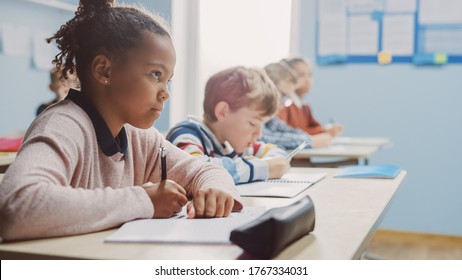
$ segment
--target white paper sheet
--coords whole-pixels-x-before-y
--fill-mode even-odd
[[[383,4],[384,6],[383,0],[349,0],[347,8],[350,13],[371,13],[375,11],[382,11],[383,9]]]
[[[349,36],[348,41],[348,54],[353,55],[376,55],[378,51],[378,22],[372,19],[371,15],[355,15],[355,16],[349,16],[348,31]]]
[[[224,218],[202,219],[188,219],[182,214],[179,218],[161,219],[145,219],[132,221],[126,223],[114,233],[106,238],[104,242],[127,242],[150,243],[190,243],[213,244],[230,244],[229,238],[232,230],[242,225],[255,219],[264,213],[265,209],[261,207],[246,207],[240,212],[234,212],[228,217]]]
[[[382,23],[382,49],[385,51],[389,51],[392,55],[412,55],[414,50],[414,14],[396,14],[394,15],[384,15]]]
[[[417,5],[417,0],[386,0],[384,8],[385,12],[406,12],[413,13],[416,11]]]
[[[279,180],[269,180],[237,185],[236,187],[239,192],[241,196],[268,197],[275,197],[290,198],[295,196],[311,186],[325,177],[327,173],[309,174],[302,174],[290,173],[285,175]]]
[[[329,19],[320,20],[319,24],[318,43],[318,54],[322,56],[327,55],[345,55],[346,51],[346,18],[333,18]]]
[[[424,34],[424,46],[423,51],[430,53],[442,53],[458,55],[462,55],[462,28],[456,29],[457,28],[440,29],[434,28],[436,29],[427,29]]]
[[[420,0],[419,13],[419,22],[422,24],[462,24],[462,0]]]
[[[346,52],[346,23],[345,0],[326,0],[324,1],[319,1],[319,15],[318,22],[319,26],[318,39],[318,54],[322,56],[329,55],[344,55]]]

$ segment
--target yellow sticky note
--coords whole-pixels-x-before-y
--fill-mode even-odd
[[[390,64],[392,60],[392,56],[390,52],[386,51],[382,51],[378,53],[378,63],[381,65]]]
[[[435,54],[434,59],[434,63],[437,64],[446,64],[448,59],[447,54],[441,53],[437,54]]]

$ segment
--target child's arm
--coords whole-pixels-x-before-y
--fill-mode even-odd
[[[5,240],[11,240],[39,238],[79,234],[98,231],[118,226],[127,221],[139,218],[150,218],[153,214],[153,207],[151,202],[143,189],[135,186],[119,188],[119,186],[107,187],[102,186],[95,182],[88,171],[92,161],[98,153],[97,149],[93,154],[85,154],[74,144],[86,140],[78,135],[75,139],[69,139],[64,134],[56,138],[53,131],[47,131],[46,135],[38,133],[25,141],[16,159],[6,173],[0,188],[0,235]],[[89,183],[71,187],[71,180]],[[69,126],[69,124],[64,122],[60,125]],[[114,177],[121,175],[114,172]],[[60,130],[60,126],[53,130]]]
[[[224,192],[219,191],[211,188],[211,189],[200,190],[196,192],[194,197],[192,203],[188,204],[187,210],[188,218],[204,217],[208,218],[217,217],[225,217],[229,215],[233,209],[234,204],[232,196]]]
[[[228,216],[231,211],[238,211],[243,207],[231,176],[223,169],[213,164],[207,163],[196,157],[192,157],[169,142],[163,139],[161,135],[157,133],[156,139],[152,142],[157,144],[153,151],[157,151],[160,146],[164,147],[167,151],[167,178],[183,186],[187,193],[187,197],[193,200],[193,205],[197,205],[195,214],[190,217],[219,217]],[[158,156],[153,156],[154,164],[149,180],[155,182],[160,180],[160,161]]]
[[[334,137],[340,134],[343,130],[343,126],[339,124],[335,123],[331,124],[328,124],[324,126],[325,132],[330,134],[333,138]]]
[[[312,144],[313,148],[324,148],[328,147],[331,143],[332,141],[332,137],[330,134],[326,133],[321,133],[312,136]]]
[[[168,218],[181,211],[183,206],[187,204],[186,190],[175,182],[171,180],[165,180],[158,183],[153,183],[149,182],[142,185],[142,186],[151,200],[153,205],[155,209],[154,213],[153,218]]]
[[[268,167],[269,174],[269,178],[273,179],[276,178],[280,178],[287,172],[290,167],[290,161],[285,157],[289,154],[286,151],[280,148],[273,144],[269,144],[262,142],[254,142],[252,146],[253,150],[253,156],[258,157],[256,158],[262,159],[267,163]]]
[[[306,141],[309,143],[306,147],[306,149],[312,148],[311,140],[311,136],[302,130],[293,128],[277,118],[274,118],[265,124],[263,128],[263,134],[261,140],[263,142],[275,144],[286,149],[292,150],[298,147],[298,146]]]
[[[204,162],[208,162],[220,167],[226,169],[233,179],[235,184],[251,182],[257,180],[265,180],[270,178],[268,163],[264,160],[260,158],[254,157],[250,159],[246,159],[241,157],[229,158],[231,157],[217,157],[209,156],[206,152],[207,147],[204,147],[203,144],[206,140],[194,130],[188,130],[187,133],[177,135],[168,139],[170,141],[175,145],[184,151],[198,158]],[[269,149],[269,155],[273,156],[285,154],[284,150],[278,149]]]

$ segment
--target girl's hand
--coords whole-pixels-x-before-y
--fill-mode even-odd
[[[187,209],[188,218],[201,218],[226,217],[230,214],[233,209],[234,205],[234,200],[231,195],[227,193],[217,189],[211,188],[202,189],[195,192],[192,202],[188,204]]]
[[[150,182],[145,183],[142,186],[150,198],[154,207],[154,213],[153,218],[168,218],[181,211],[182,207],[186,204],[188,200],[186,196],[186,192],[184,188],[175,182],[171,180],[166,180],[155,184]]]

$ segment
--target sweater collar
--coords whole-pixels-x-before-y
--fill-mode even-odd
[[[291,92],[293,93],[289,93],[291,94],[289,95],[292,100],[294,105],[298,108],[302,108],[303,107],[303,103],[304,103],[302,99],[294,92]]]
[[[86,112],[92,123],[94,127],[97,139],[98,144],[103,152],[106,156],[111,157],[118,154],[122,157],[126,154],[128,143],[125,127],[122,128],[118,135],[114,138],[107,124],[103,118],[99,113],[93,104],[82,94],[78,91],[71,88],[66,98],[72,101]]]

